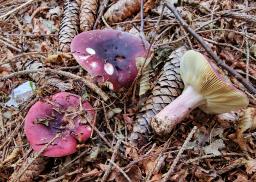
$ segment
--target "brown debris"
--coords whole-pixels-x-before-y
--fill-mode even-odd
[[[243,110],[240,115],[241,115],[238,123],[238,127],[236,132],[236,136],[237,138],[235,140],[243,150],[248,151],[252,153],[254,153],[254,152],[249,146],[246,142],[246,140],[244,137],[244,132],[248,130],[252,130],[256,128],[256,108],[250,107],[248,108]]]
[[[99,0],[83,0],[81,1],[80,14],[80,31],[87,31],[92,29],[96,19],[98,6],[99,6]]]
[[[66,0],[64,4],[64,8],[63,19],[62,17],[59,33],[59,47],[60,51],[65,52],[69,52],[70,50],[70,44],[74,36],[78,33],[79,13],[79,6],[77,0]]]
[[[80,3],[97,2],[90,0],[41,1],[35,0],[0,0],[0,39],[0,181],[6,182],[15,176],[23,181],[47,181],[51,182],[64,181],[101,181],[106,171],[110,172],[107,181],[145,181],[160,182],[170,168],[171,172],[168,181],[219,181],[249,182],[256,181],[255,145],[256,141],[256,121],[252,122],[236,121],[237,117],[231,113],[223,115],[216,120],[216,116],[203,113],[198,109],[185,118],[185,122],[177,127],[167,136],[158,138],[151,133],[146,121],[150,121],[151,116],[169,102],[164,93],[171,92],[173,98],[180,94],[182,87],[179,83],[169,90],[159,84],[159,79],[166,79],[162,76],[170,74],[174,78],[179,76],[174,63],[174,69],[166,69],[173,64],[168,56],[182,44],[205,53],[204,49],[201,44],[196,41],[195,37],[183,29],[172,12],[166,8],[162,13],[163,1],[158,5],[156,0],[144,0],[143,19],[141,19],[141,0],[98,0],[97,20],[90,29],[100,29],[111,28],[131,32],[144,33],[145,37],[152,45],[154,56],[150,62],[150,71],[143,69],[141,75],[146,76],[147,88],[143,95],[139,95],[139,88],[142,84],[138,80],[132,89],[133,93],[123,90],[117,93],[97,87],[69,54],[60,52],[58,30],[66,30],[71,27],[76,27],[71,32],[71,38],[80,31],[79,24]],[[174,5],[187,25],[201,36],[213,52],[220,56],[223,62],[249,80],[256,87],[256,31],[255,27],[256,1],[246,1],[224,0],[220,3],[215,0],[183,0]],[[87,99],[93,104],[97,112],[97,116],[91,125],[94,131],[91,139],[84,143],[79,143],[77,153],[63,158],[52,158],[48,164],[44,160],[40,167],[38,156],[27,156],[31,151],[30,146],[24,134],[23,123],[24,117],[33,103],[63,89],[66,89]],[[33,81],[36,85],[34,96],[18,108],[5,107],[5,103],[9,100],[13,89],[26,81]],[[255,109],[255,97],[233,76],[223,69],[223,73],[227,76],[235,86],[246,93],[250,99],[250,107],[244,110]],[[119,23],[112,23],[112,19],[104,20],[103,13],[124,2],[129,2],[132,7],[114,10],[110,16]],[[144,146],[140,148],[131,144],[128,137],[134,129],[136,135],[150,141],[146,144],[135,138],[134,143]],[[193,127],[197,125],[198,129],[186,147],[181,147]],[[64,3],[66,7],[68,2],[74,12],[67,15],[63,15]],[[62,48],[68,47],[71,40],[70,32],[62,34],[62,39],[70,38],[67,44],[62,44]],[[113,155],[118,138],[123,139],[117,152]],[[64,18],[70,22],[64,26],[60,20]],[[234,113],[242,113],[240,117],[244,118],[243,110]],[[160,56],[159,49],[165,56]],[[171,82],[165,81],[166,85]]]
[[[104,18],[110,23],[115,23],[120,22],[133,15],[140,11],[140,0],[119,0],[119,1],[110,7],[104,15]]]
[[[10,178],[10,181],[14,181],[17,180],[20,182],[32,182],[34,178],[38,176],[45,168],[45,166],[47,163],[47,158],[45,157],[40,156],[35,159],[34,158],[35,153],[32,153],[31,156],[28,157],[25,162],[23,162],[21,167],[16,171],[14,171]],[[21,176],[19,179],[20,180],[16,179],[19,174],[20,176],[20,172],[22,172],[26,166],[30,163],[31,160],[34,160],[26,170]]]

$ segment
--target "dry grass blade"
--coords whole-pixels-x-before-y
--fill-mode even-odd
[[[92,29],[96,19],[97,13],[97,11],[99,4],[98,0],[83,0],[81,1],[80,14],[80,31],[87,31]]]
[[[64,10],[63,19],[62,17],[59,33],[59,47],[60,51],[65,52],[69,52],[70,50],[70,44],[75,35],[78,33],[79,13],[79,6],[77,1],[75,0],[66,0],[64,4]]]

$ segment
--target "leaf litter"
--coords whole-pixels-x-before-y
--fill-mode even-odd
[[[139,36],[142,22],[145,37],[152,45],[155,55],[151,61],[149,71],[145,72],[144,79],[139,83],[133,98],[130,92],[115,93],[103,88],[111,99],[102,106],[100,97],[86,87],[81,80],[43,72],[30,73],[13,77],[9,79],[0,81],[0,181],[7,181],[14,176],[31,160],[36,161],[23,172],[28,176],[23,177],[28,181],[92,181],[101,180],[109,166],[108,160],[110,160],[119,137],[125,137],[118,150],[108,181],[127,181],[124,173],[133,181],[142,181],[146,179],[153,181],[160,181],[171,166],[193,125],[199,127],[182,154],[169,181],[256,181],[255,122],[255,114],[245,111],[251,108],[255,110],[255,96],[248,95],[250,99],[250,108],[238,111],[239,121],[230,117],[214,117],[197,110],[185,119],[187,123],[179,124],[169,136],[158,137],[151,133],[146,135],[148,141],[138,148],[131,145],[128,139],[133,129],[133,125],[146,102],[147,98],[150,98],[166,60],[173,51],[184,45],[204,52],[200,44],[183,30],[177,22],[173,13],[166,9],[162,13],[163,1],[145,1],[143,23],[140,17],[140,1],[130,0],[108,1],[104,0],[82,1],[84,9],[79,10],[81,1],[70,0],[72,7],[67,8],[63,1],[49,0],[43,2],[34,0],[22,8],[18,8],[28,1],[18,1],[9,0],[0,2],[0,78],[19,71],[43,68],[51,68],[57,70],[63,70],[85,78],[90,79],[86,72],[79,68],[68,51],[70,39],[83,29],[92,29],[98,16],[97,29],[112,28],[128,31],[136,29]],[[256,3],[252,1],[219,0],[171,1],[166,3],[176,3],[179,12],[192,29],[197,31],[217,54],[222,58],[222,60],[256,85],[256,40],[255,31]],[[96,108],[98,116],[93,124],[95,128],[94,133],[89,141],[78,145],[79,151],[71,156],[60,158],[52,158],[46,161],[39,158],[35,159],[24,134],[23,127],[23,119],[31,105],[39,99],[63,90],[67,90],[79,95],[84,95]],[[13,90],[27,81],[34,81],[36,87],[31,97],[17,108],[5,106]],[[224,71],[224,72],[237,87],[245,91],[244,87]],[[79,11],[91,13],[79,19]],[[143,94],[139,95],[139,88],[141,84]],[[119,6],[118,14],[112,12]],[[102,12],[101,5],[107,3]],[[244,117],[253,119],[244,121]],[[153,170],[152,165],[158,169]],[[16,10],[8,15],[11,10]],[[155,40],[151,41],[155,35]]]

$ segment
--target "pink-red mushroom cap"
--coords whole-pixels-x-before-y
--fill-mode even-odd
[[[53,141],[44,151],[42,154],[43,156],[52,157],[60,157],[72,154],[76,152],[78,142],[83,142],[90,138],[91,134],[91,128],[87,126],[85,120],[90,121],[95,117],[95,112],[89,102],[81,100],[80,96],[71,93],[65,92],[60,92],[47,99],[42,100],[35,103],[30,109],[27,114],[25,118],[25,124],[24,128],[26,136],[30,144],[34,151],[38,152],[58,134],[61,135]],[[81,111],[81,107],[85,114],[83,117],[77,113]]]
[[[170,132],[176,124],[180,123],[192,110],[198,107],[205,112],[208,113],[216,114],[228,112],[246,107],[248,105],[249,101],[247,97],[244,93],[237,89],[229,82],[225,81],[221,75],[217,71],[214,67],[213,64],[208,61],[205,56],[200,53],[193,50],[188,50],[183,56],[180,65],[180,71],[181,77],[184,83],[185,87],[181,95],[159,112],[151,122],[151,125],[155,132],[159,134],[166,134]]]
[[[71,51],[74,57],[81,66],[100,83],[103,83],[109,87],[110,89],[117,90],[123,87],[129,87],[135,79],[137,75],[138,71],[136,64],[136,62],[142,58],[146,58],[148,54],[149,44],[144,42],[139,38],[129,33],[110,29],[106,29],[104,30],[97,30],[89,31],[81,33],[74,37],[71,43]]]

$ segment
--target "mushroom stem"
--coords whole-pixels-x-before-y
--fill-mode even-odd
[[[173,128],[176,125],[182,121],[192,110],[201,105],[204,103],[204,99],[192,86],[188,86],[182,93],[179,97],[178,97],[171,103],[158,113],[151,122],[151,124],[153,128],[157,134],[161,134],[165,133],[166,134],[170,132]]]

